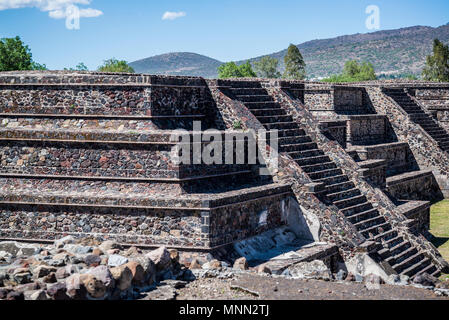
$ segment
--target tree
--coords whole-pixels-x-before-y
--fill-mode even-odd
[[[278,70],[279,61],[277,59],[267,56],[265,56],[258,61],[254,63],[254,67],[256,72],[259,77],[264,78],[280,78],[281,76],[280,72]]]
[[[305,69],[306,65],[302,55],[300,51],[297,46],[291,44],[288,48],[287,53],[284,58],[284,62],[286,67],[283,77],[287,79],[292,79],[301,80],[305,79],[306,72]]]
[[[36,62],[33,61],[32,64],[32,70],[48,70],[47,66],[44,64],[40,64]]]
[[[344,68],[343,73],[339,75],[333,75],[329,78],[322,80],[325,82],[331,82],[335,83],[344,82],[357,82],[373,80],[377,79],[374,68],[372,64],[367,62],[364,62],[360,64],[355,60],[351,60],[346,62]]]
[[[0,40],[0,71],[33,70],[33,64],[32,55],[29,47],[23,43],[19,36],[14,38],[4,38]]]
[[[252,77],[256,77],[255,73],[252,69],[251,65],[249,61],[245,62],[247,63],[237,66],[235,62],[232,62],[226,63],[222,65],[218,68],[219,77],[220,79],[233,78],[241,78],[246,77],[250,78]]]
[[[118,60],[114,58],[111,59],[107,60],[105,60],[103,65],[98,68],[98,71],[103,72],[124,73],[135,73],[135,70],[131,67],[130,67],[126,61],[122,60]]]
[[[428,81],[434,81],[445,82],[449,81],[449,47],[441,42],[436,38],[433,45],[433,55],[427,56],[426,60],[426,64],[423,70],[422,75],[424,79]]]
[[[73,71],[88,71],[88,67],[82,62],[81,62],[74,68],[64,68],[64,70]]]
[[[246,62],[246,63],[239,66],[239,69],[242,75],[242,77],[250,78],[257,77],[256,73],[253,70],[251,65],[249,61]]]
[[[75,68],[75,70],[80,71],[88,71],[88,67],[82,62],[80,62]]]

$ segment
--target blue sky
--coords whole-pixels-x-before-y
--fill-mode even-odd
[[[429,0],[425,1],[411,0],[317,0],[313,1],[289,0],[270,1],[266,0],[117,0],[0,0],[0,38],[19,35],[31,48],[34,60],[45,64],[52,69],[61,69],[65,67],[73,67],[79,62],[83,62],[91,69],[96,69],[105,59],[113,57],[130,61],[168,52],[182,51],[199,53],[224,61],[239,60],[274,52],[284,49],[291,43],[297,44],[310,40],[334,37],[339,35],[372,32],[365,27],[366,16],[365,10],[368,5],[377,5],[380,10],[380,30],[392,29],[417,25],[438,26],[449,23],[449,0]],[[66,3],[74,2],[83,12],[79,30],[67,30],[64,16]],[[180,13],[177,19],[162,19],[165,12]]]

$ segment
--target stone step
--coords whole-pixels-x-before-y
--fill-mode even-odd
[[[285,129],[275,129],[273,130],[277,130],[277,135],[279,138],[286,137],[304,136],[305,135],[305,131],[296,127],[295,128]],[[268,135],[270,132],[271,131],[268,131]]]
[[[415,247],[410,247],[398,253],[393,256],[394,261],[394,265],[396,265],[404,261],[419,252],[417,250]]]
[[[422,112],[418,112],[420,113],[410,113],[409,116],[412,120],[416,122],[420,120],[418,119],[429,119],[429,117],[426,113]]]
[[[286,113],[286,111],[280,108],[276,108],[270,109],[266,108],[268,109],[251,109],[251,111],[256,117],[263,116],[270,116],[281,115],[285,115]]]
[[[315,181],[319,181],[325,178],[341,175],[343,174],[342,170],[340,169],[328,169],[330,170],[326,170],[315,172],[308,174],[311,179]]]
[[[365,230],[369,228],[380,224],[385,223],[385,218],[382,216],[379,216],[355,223],[354,226],[359,230]]]
[[[278,138],[278,144],[279,146],[288,145],[305,143],[309,143],[313,141],[312,140],[309,136],[303,135],[305,136],[298,136],[282,137]]]
[[[376,225],[370,226],[370,227],[359,231],[362,235],[368,238],[370,237],[370,234],[377,235],[379,235],[385,233],[385,231],[391,230],[391,225],[387,222]]]
[[[413,264],[409,263],[408,265],[409,267],[405,269],[402,269],[400,273],[394,268],[397,272],[401,274],[406,275],[412,278],[416,276],[417,273],[425,268],[431,264],[431,260],[428,258],[423,258],[422,254],[417,254],[421,256],[421,259],[417,259],[415,262],[415,259],[409,260],[414,262]]]
[[[316,150],[317,148],[317,144],[313,142],[309,142],[305,143],[287,144],[283,144],[279,147],[279,151],[282,152],[286,152],[288,153],[301,151],[312,150]]]
[[[335,169],[338,167],[332,162],[326,162],[328,163],[323,163],[310,165],[302,166],[302,169],[307,173],[311,173],[316,172],[333,169]]]
[[[396,233],[396,235],[388,240],[384,239],[384,244],[388,246],[390,249],[394,251],[398,249],[406,242],[403,238],[404,237],[400,236]]]
[[[330,158],[328,156],[324,155],[321,156],[314,156],[306,158],[295,160],[297,164],[301,166],[305,166],[324,163],[330,162]]]
[[[343,183],[345,182],[349,182],[349,178],[345,175],[341,174],[341,175],[327,177],[325,178],[317,179],[316,182],[322,183],[326,186],[331,186],[337,184]]]
[[[390,248],[390,251],[393,257],[408,249],[412,247],[411,246],[410,242],[406,241],[402,241],[403,242],[400,242],[394,246]],[[394,243],[390,241],[388,244]],[[403,240],[402,237],[398,237],[400,238]]]
[[[312,149],[314,150],[297,151],[287,153],[296,161],[298,161],[306,158],[315,157],[324,156],[324,152],[322,150],[316,149]]]
[[[366,220],[374,218],[380,215],[377,209],[371,209],[366,211],[348,216],[347,217],[347,218],[350,222],[354,224],[365,221]]]
[[[329,199],[334,202],[336,201],[343,200],[357,196],[361,195],[360,190],[356,188],[351,188],[353,189],[349,189],[342,191],[340,191],[335,193],[327,194],[328,199]]]
[[[423,128],[427,130],[431,130],[440,129],[440,128],[437,123],[431,122],[419,122],[417,123],[423,127]]]
[[[293,118],[289,115],[278,115],[274,116],[258,116],[257,118],[262,124],[279,123],[293,122]]]
[[[407,183],[414,180],[419,179],[426,176],[432,176],[433,174],[431,170],[420,170],[422,171],[417,171],[407,172],[386,178],[387,186],[388,187],[399,184]]]
[[[340,211],[343,215],[348,216],[354,216],[357,214],[366,212],[373,209],[373,208],[372,204],[368,202],[364,202],[364,203],[357,204],[353,206],[342,209]]]
[[[240,96],[259,95],[267,95],[267,93],[266,89],[262,88],[234,88],[233,87],[232,92],[235,96]]]
[[[260,95],[236,95],[237,100],[238,100],[244,103],[249,102],[273,102],[273,98],[270,95],[264,94]]]
[[[282,110],[282,109],[279,104],[273,101],[256,101],[254,102],[245,102],[245,106],[252,111],[252,110],[271,109],[278,109]]]
[[[443,140],[446,139],[447,135],[446,133],[442,133],[440,134],[436,134],[431,137],[436,140],[441,140],[439,139]]]
[[[230,80],[232,81],[227,81],[224,83],[229,83],[224,85],[228,85],[232,87],[232,89],[241,88],[261,88],[261,83],[258,81],[252,81],[234,80]]]
[[[447,134],[445,130],[441,128],[437,128],[433,129],[430,129],[426,130],[429,135],[434,136],[432,135],[439,134],[445,134],[445,133]]]
[[[411,256],[397,264],[393,265],[393,269],[397,272],[401,274],[406,274],[402,272],[407,270],[407,268],[411,269],[410,265],[411,266],[413,267],[417,264],[421,262],[423,257],[422,253],[418,252],[415,253],[415,254]],[[412,271],[410,270],[409,270],[407,271]]]
[[[298,124],[294,122],[286,122],[284,123],[280,122],[278,123],[274,123],[264,124],[264,126],[267,130],[271,130],[278,129],[276,130],[291,129],[299,129],[298,126]]]
[[[331,194],[346,190],[355,188],[355,184],[351,181],[347,181],[347,182],[338,183],[330,185],[329,184],[326,188],[327,192]],[[325,156],[325,157],[329,158],[326,156]]]
[[[396,230],[392,229],[390,230],[388,230],[380,234],[376,235],[375,234],[373,238],[369,238],[370,240],[377,241],[381,241],[381,240],[385,241],[386,244],[392,244],[392,246],[395,242],[396,241],[403,241],[402,238],[403,237],[398,237],[398,234]]]
[[[332,203],[337,206],[340,210],[345,208],[352,207],[359,204],[363,204],[367,202],[366,196],[362,195],[358,195],[353,197],[341,200],[338,200]]]
[[[440,272],[439,271],[437,267],[431,263],[426,267],[424,268],[420,271],[414,275],[414,277],[425,274],[432,275],[438,272]]]

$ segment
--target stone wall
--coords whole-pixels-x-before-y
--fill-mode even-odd
[[[351,113],[355,112],[359,113],[358,110],[364,110],[364,101],[363,90],[359,88],[338,86],[334,88],[334,107],[336,113]]]
[[[94,209],[80,206],[74,206],[58,207],[41,205],[35,206],[2,205],[2,219],[0,219],[0,237],[4,239],[35,239],[51,241],[69,235],[77,237],[95,237],[114,240],[124,244],[136,244],[144,246],[156,246],[164,245],[175,247],[208,248],[207,236],[202,233],[201,211],[170,210],[109,208],[98,207]]]
[[[397,199],[418,200],[424,201],[429,200],[441,200],[442,196],[441,191],[435,178],[431,171],[424,171],[418,176],[415,175],[411,177],[405,175],[398,177],[393,177],[387,180],[387,189],[389,193],[392,196]]]
[[[380,160],[382,159],[387,160],[387,174],[391,175],[404,172],[413,169],[414,165],[412,161],[411,154],[408,144],[400,142],[399,143],[381,144],[370,146],[364,146],[356,149],[359,157],[362,161],[378,159]]]
[[[347,121],[343,120],[339,121],[320,121],[319,125],[320,127],[321,132],[326,135],[326,137],[330,139],[331,140],[336,141],[344,148],[346,148],[347,144]]]
[[[349,115],[348,128],[347,130],[348,134],[347,140],[350,145],[366,145],[380,143],[384,142],[388,140],[387,129],[386,125],[387,121],[386,116],[382,115]]]

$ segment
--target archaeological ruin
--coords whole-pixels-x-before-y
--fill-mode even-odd
[[[426,273],[437,276],[449,266],[429,240],[430,204],[449,196],[449,85],[414,81],[367,82],[348,85],[332,85],[318,82],[251,79],[210,80],[199,78],[82,72],[0,72],[0,211],[0,240],[28,241],[47,243],[67,236],[111,239],[122,244],[156,248],[162,245],[180,250],[220,254],[246,255],[256,261],[269,261],[284,249],[297,253],[290,259],[272,261],[272,269],[284,270],[291,262],[321,260],[334,267],[343,261],[354,268],[375,269],[380,276],[403,275],[411,277]],[[202,130],[217,129],[223,134],[233,131],[267,130],[270,134],[276,130],[279,155],[276,165],[268,156],[277,152],[269,140],[262,141],[256,137],[261,157],[257,163],[215,164],[198,163],[180,164],[173,161],[172,148],[178,143],[171,138],[176,129],[187,130],[192,136],[199,133],[192,129],[195,121],[200,121]],[[201,141],[200,150],[207,148],[208,141]],[[262,176],[262,168],[271,174]]]

